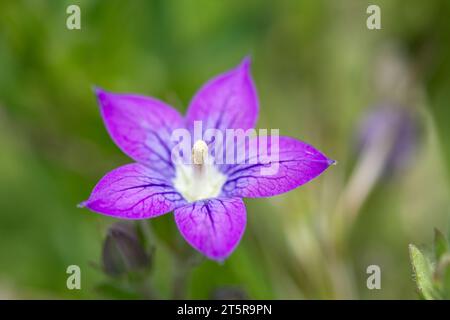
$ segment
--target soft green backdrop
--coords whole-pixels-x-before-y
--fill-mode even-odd
[[[280,128],[282,135],[290,135],[309,142],[340,162],[312,183],[277,198],[248,200],[248,228],[240,246],[223,265],[205,260],[185,277],[188,298],[209,298],[213,290],[229,286],[241,288],[251,298],[416,298],[408,257],[408,243],[427,244],[431,242],[434,226],[447,232],[449,219],[450,115],[450,1],[395,0],[375,1],[345,0],[263,1],[222,0],[98,1],[3,0],[0,4],[0,298],[84,298],[123,297],[123,293],[103,293],[98,286],[112,282],[98,268],[105,230],[114,220],[77,208],[77,204],[88,197],[92,187],[105,172],[130,161],[110,140],[101,120],[92,90],[93,84],[116,92],[133,92],[158,97],[184,111],[196,89],[210,77],[233,67],[246,55],[253,57],[252,71],[259,93],[261,109],[258,127],[263,128]],[[410,165],[389,179],[379,178],[355,212],[353,223],[339,217],[349,210],[342,200],[359,159],[353,151],[354,135],[362,117],[372,106],[386,101],[404,104],[419,117],[423,128],[419,149]],[[181,241],[170,214],[149,223],[158,236],[151,279],[155,291],[163,298],[172,297],[173,279],[184,273],[182,267],[174,262],[167,243]],[[82,271],[82,291],[69,291],[66,287],[66,266],[78,264]],[[66,30],[66,6],[77,3],[81,8],[82,30]],[[371,264],[380,265],[382,272],[382,290],[366,289],[366,267]],[[366,8],[370,3],[381,6],[382,30],[368,30]],[[393,91],[399,79],[406,79],[409,85]]]

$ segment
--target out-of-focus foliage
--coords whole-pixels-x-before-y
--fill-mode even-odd
[[[246,298],[416,298],[409,261],[408,244],[430,243],[435,225],[446,231],[449,220],[450,113],[450,2],[446,0],[424,1],[382,0],[224,1],[194,0],[121,1],[79,0],[56,1],[44,0],[0,1],[0,298],[96,298],[177,297],[210,298],[230,288],[239,288]],[[247,54],[253,58],[252,70],[261,103],[259,128],[280,128],[280,133],[308,141],[339,162],[318,179],[290,193],[269,199],[247,200],[248,227],[239,247],[223,265],[203,260],[180,238],[171,214],[141,224],[153,248],[151,272],[144,289],[132,278],[130,287],[103,274],[101,264],[102,245],[109,227],[115,220],[77,208],[105,172],[130,161],[111,141],[103,125],[92,90],[93,84],[116,92],[132,92],[159,97],[184,112],[195,90],[210,77],[233,67]],[[421,128],[416,150],[399,174],[385,175],[375,168],[383,167],[382,147],[389,137],[360,152],[355,151],[358,128],[372,105],[402,105],[420,122]],[[80,265],[82,272],[82,291],[66,289],[66,267],[73,264]],[[66,25],[66,7],[77,3],[81,9],[81,30],[67,30]],[[367,265],[379,265],[382,273],[381,290],[370,290],[366,288]],[[368,30],[366,9],[370,3],[381,7],[382,30]]]
[[[414,274],[414,278],[417,287],[417,291],[421,298],[429,300],[440,299],[450,299],[450,254],[449,243],[443,234],[437,229],[436,229],[433,249],[434,255],[429,257],[412,244],[410,246],[410,258]]]

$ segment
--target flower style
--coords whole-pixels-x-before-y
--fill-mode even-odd
[[[278,144],[277,171],[270,175],[261,174],[261,169],[269,164],[259,159],[263,148],[258,147],[254,161],[231,164],[219,164],[209,161],[214,142],[198,139],[192,146],[189,163],[174,161],[173,152],[178,143],[171,138],[174,130],[183,129],[193,133],[195,122],[201,121],[203,133],[208,129],[215,129],[221,132],[231,129],[249,130],[255,127],[259,110],[257,95],[250,73],[250,60],[246,57],[239,66],[210,80],[195,95],[184,118],[172,107],[154,98],[136,95],[111,93],[96,88],[96,93],[106,127],[113,140],[135,163],[122,166],[106,174],[95,187],[88,200],[81,204],[93,211],[122,219],[143,219],[152,218],[173,211],[176,223],[182,235],[189,244],[209,258],[220,261],[229,256],[239,243],[246,227],[246,210],[242,198],[270,197],[286,192],[306,183],[319,175],[334,162],[310,145],[289,137],[279,137]],[[224,143],[225,153],[229,151]]]

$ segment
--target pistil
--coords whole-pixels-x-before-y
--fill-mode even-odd
[[[194,145],[192,149],[192,162],[194,173],[198,178],[199,178],[204,175],[206,169],[208,157],[208,147],[206,143],[202,140],[197,140],[194,144]]]
[[[176,189],[188,202],[194,202],[199,200],[218,197],[220,195],[222,187],[226,180],[226,176],[219,171],[213,164],[213,158],[209,156],[207,144],[202,140],[197,140],[194,144],[192,150],[191,164],[178,164],[176,168],[176,175],[173,182]]]

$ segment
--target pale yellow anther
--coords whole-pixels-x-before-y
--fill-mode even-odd
[[[208,154],[208,147],[206,143],[202,140],[197,140],[194,144],[194,145],[192,149],[192,160],[193,164],[198,165],[202,165],[206,163],[206,161]]]

